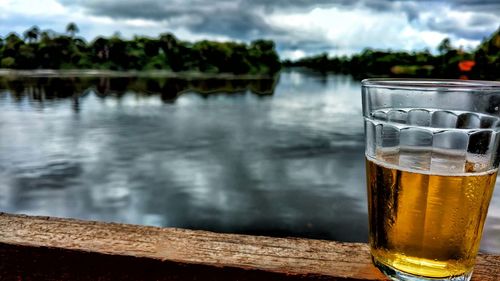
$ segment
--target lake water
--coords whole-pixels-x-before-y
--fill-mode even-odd
[[[367,241],[367,217],[364,160],[363,124],[361,114],[360,84],[349,76],[323,75],[297,70],[282,72],[278,83],[238,81],[227,82],[214,80],[194,81],[135,78],[66,78],[62,79],[34,78],[19,80],[8,78],[0,79],[0,211],[5,212],[209,230],[225,232],[281,236],[296,236],[344,241]],[[491,205],[482,245],[484,251],[500,253],[500,191],[498,186]]]

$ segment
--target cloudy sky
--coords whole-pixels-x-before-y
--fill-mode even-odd
[[[449,37],[454,45],[472,49],[485,37],[494,32],[500,25],[500,0],[294,0],[144,0],[140,1],[126,0],[0,0],[0,36],[4,37],[11,31],[21,33],[32,26],[63,32],[67,23],[73,21],[80,27],[80,35],[91,41],[98,35],[111,35],[117,31],[124,37],[129,38],[136,34],[152,36],[168,31],[185,40],[207,39],[248,41],[258,38],[273,39],[277,44],[280,55],[284,58],[296,58],[306,55],[327,52],[333,55],[351,54],[367,47],[398,50],[420,50],[427,47],[432,51],[443,38]]]

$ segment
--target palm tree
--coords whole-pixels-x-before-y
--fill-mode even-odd
[[[40,34],[40,31],[38,27],[36,26],[34,26],[27,30],[23,33],[25,40],[28,40],[29,44],[30,43],[36,42]]]
[[[444,54],[448,52],[453,49],[451,42],[449,38],[444,38],[441,42],[437,47],[437,49],[440,54]]]
[[[67,33],[72,37],[74,37],[77,32],[78,34],[79,30],[79,29],[75,23],[72,22],[68,24],[66,28]]]

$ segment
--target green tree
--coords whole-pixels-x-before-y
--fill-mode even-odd
[[[444,54],[452,50],[453,48],[451,44],[451,42],[449,38],[444,38],[440,43],[439,45],[438,43],[437,49],[440,54]]]
[[[43,38],[39,46],[38,56],[41,62],[40,64],[41,68],[46,68],[57,69],[62,67],[67,68],[71,67],[72,58],[77,51],[72,38],[67,36],[57,36],[52,38],[51,37]]]
[[[0,67],[3,68],[14,68],[16,66],[15,59],[12,57],[5,57],[0,60]]]
[[[20,46],[18,52],[16,60],[16,68],[25,69],[34,69],[38,68],[36,57],[35,47],[31,44],[25,44]]]
[[[160,69],[178,71],[200,71],[214,73],[226,73],[243,74],[247,73],[262,74],[274,74],[279,70],[281,65],[275,50],[274,42],[266,40],[258,40],[248,44],[232,42],[201,41],[193,43],[179,40],[172,33],[163,33],[157,38],[140,37],[136,36],[131,40],[126,40],[117,35],[110,37],[99,37],[89,43],[82,39],[74,37],[79,28],[73,23],[69,23],[66,29],[67,34],[59,34],[51,30],[40,31],[35,25],[23,34],[26,42],[13,32],[0,41],[0,62],[4,67],[15,68],[49,68],[53,69],[64,68],[93,68],[123,70],[135,69],[139,70]]]
[[[23,35],[25,39],[26,40],[30,43],[33,43],[37,41],[40,35],[40,31],[38,27],[36,26],[34,26],[24,32]]]
[[[181,71],[186,70],[186,65],[188,65],[191,58],[190,49],[182,42],[176,38],[173,34],[169,33],[160,34],[159,42],[159,46],[166,58],[166,64],[168,64],[173,71]]]
[[[110,67],[115,70],[124,70],[129,69],[129,65],[131,62],[128,56],[127,49],[127,42],[122,39],[117,35],[115,35],[108,41],[109,51],[109,60],[111,64]]]
[[[10,57],[15,58],[17,55],[20,46],[24,44],[24,41],[20,39],[18,35],[15,33],[11,33],[5,38],[5,42],[3,54],[4,57]]]
[[[55,36],[55,33],[49,30],[43,30],[40,34],[40,38],[41,43],[47,43],[52,40]]]
[[[79,32],[79,28],[78,27],[75,23],[71,22],[66,26],[66,32],[72,37],[73,37]]]
[[[5,43],[3,38],[1,36],[0,38],[0,58],[4,57],[3,56],[3,51]]]
[[[482,43],[478,47],[474,55],[475,65],[472,70],[472,78],[478,79],[499,80],[500,66],[500,27],[489,37],[484,39]]]
[[[109,58],[109,40],[103,37],[97,37],[92,43],[90,47],[92,53],[92,57],[93,61],[97,63],[101,63],[107,61]]]
[[[280,61],[278,56],[275,50],[275,45],[273,41],[267,40],[256,40],[251,42],[250,47],[250,54],[255,61],[258,62],[258,66],[254,66],[259,68],[258,73],[271,74],[278,72],[281,67]]]

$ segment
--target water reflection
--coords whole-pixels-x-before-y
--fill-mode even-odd
[[[212,81],[130,78],[32,78],[21,81],[11,78],[0,78],[0,122],[0,211],[166,226],[244,233],[285,236],[300,236],[348,241],[367,241],[367,223],[363,152],[364,148],[359,83],[346,76],[319,75],[296,71],[282,73],[279,83],[256,81]],[[500,252],[499,231],[500,210],[492,208],[483,243],[483,249]],[[493,204],[500,201],[497,191]]]
[[[32,100],[42,103],[48,100],[67,98],[72,98],[76,112],[78,111],[80,99],[92,92],[97,96],[103,98],[110,96],[119,99],[129,92],[144,96],[153,95],[159,95],[164,103],[173,103],[179,95],[188,92],[195,92],[206,98],[211,93],[236,93],[249,90],[258,95],[272,95],[278,79],[244,77],[240,78],[234,77],[224,79],[215,77],[199,77],[195,79],[187,77],[114,77],[110,76],[106,77],[85,76],[81,77],[41,77],[33,76],[21,78],[8,76],[0,78],[0,89],[8,89],[16,101],[21,101],[25,96]]]

